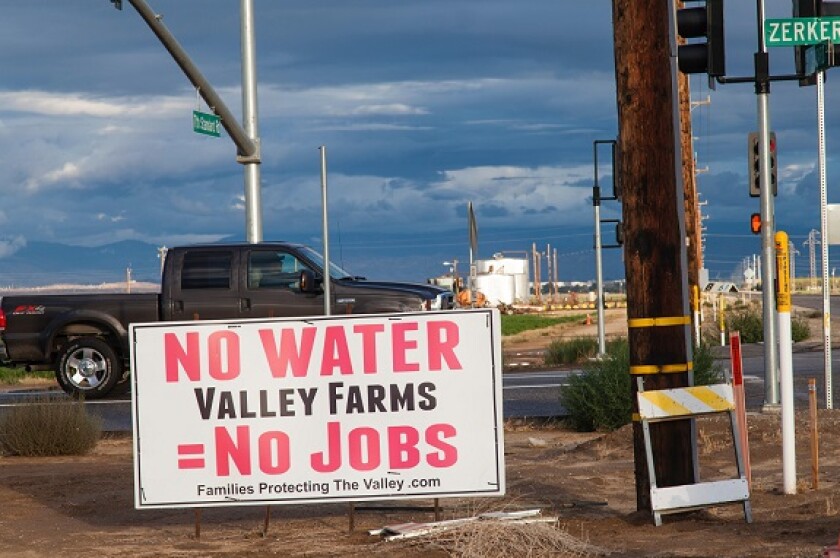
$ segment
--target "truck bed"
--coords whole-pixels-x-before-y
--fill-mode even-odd
[[[159,321],[159,294],[151,294],[88,294],[56,295],[26,295],[4,296],[1,304],[7,320],[7,328],[5,333],[8,358],[18,362],[43,362],[48,356],[44,352],[54,332],[65,323],[84,321],[85,317],[105,319],[117,329],[126,331],[129,323]]]

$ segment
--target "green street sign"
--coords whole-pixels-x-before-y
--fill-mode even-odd
[[[220,137],[221,129],[221,120],[218,116],[197,111],[193,111],[193,128],[194,132],[216,137]]]
[[[817,44],[827,42],[840,43],[840,17],[824,17],[816,18],[767,19],[764,23],[765,45],[769,47],[778,47]]]

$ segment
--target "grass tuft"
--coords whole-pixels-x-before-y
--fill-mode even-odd
[[[578,314],[563,316],[548,316],[536,314],[520,314],[504,315],[501,316],[501,328],[502,336],[509,336],[535,329],[541,329],[550,327],[556,325],[567,323],[581,322],[586,316]]]

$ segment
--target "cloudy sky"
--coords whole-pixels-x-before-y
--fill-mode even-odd
[[[611,3],[607,1],[424,0],[418,3],[383,0],[255,0],[264,238],[295,240],[321,247],[319,145],[327,145],[331,248],[351,272],[418,280],[447,270],[444,261],[468,258],[466,203],[474,202],[479,226],[479,257],[530,250],[532,243],[557,250],[561,278],[593,277],[592,142],[617,135]],[[245,237],[243,174],[229,137],[212,138],[192,132],[192,110],[207,107],[127,0],[121,12],[107,0],[0,0],[0,261],[39,240],[91,247],[125,239],[158,245]],[[691,79],[694,100],[711,99],[711,104],[694,109],[697,159],[708,171],[698,178],[706,219],[706,261],[713,277],[731,275],[747,255],[760,252],[760,241],[748,231],[748,214],[758,210],[758,200],[747,196],[746,136],[756,128],[756,99],[752,85],[725,85],[710,93],[702,76]],[[819,229],[815,89],[780,82],[771,86],[771,125],[779,139],[780,189],[776,204],[777,227],[788,230],[803,255],[796,272],[807,274],[807,249],[802,244],[811,229]],[[237,117],[242,113],[238,0],[148,0]],[[730,75],[750,75],[756,43],[755,3],[726,3],[727,69]],[[837,86],[830,75],[826,86],[829,202],[838,202],[832,145],[840,145],[840,111],[831,109]],[[771,73],[792,73],[792,49],[771,49]],[[790,0],[766,0],[767,17],[790,17]],[[614,277],[622,270],[617,250],[605,253]],[[603,218],[618,217],[618,205],[605,204]]]

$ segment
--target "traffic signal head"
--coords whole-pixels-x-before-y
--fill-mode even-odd
[[[760,197],[761,193],[760,183],[761,169],[759,151],[759,138],[757,132],[752,132],[748,134],[748,167],[749,195],[752,197]],[[770,185],[773,195],[777,196],[778,186],[777,182],[776,137],[775,132],[771,132],[769,140]]]
[[[761,234],[761,217],[760,213],[752,213],[750,221],[750,229],[753,234]]]
[[[116,9],[121,10],[122,10],[122,0],[110,0]]]
[[[624,244],[624,231],[623,222],[619,221],[616,225],[615,230],[616,243],[620,246]]]
[[[758,134],[754,132],[748,133],[748,157],[749,195],[752,197],[759,197],[761,192],[760,187],[760,168],[759,147]]]
[[[680,45],[678,49],[678,62],[680,71],[686,74],[705,73],[712,77],[725,76],[725,52],[723,6],[723,0],[705,0],[705,5],[701,7],[684,8],[677,11],[677,33],[684,39],[706,38],[706,41]]]

